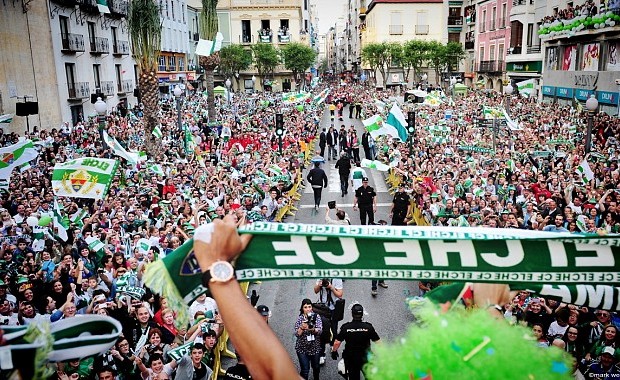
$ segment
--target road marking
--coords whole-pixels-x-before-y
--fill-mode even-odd
[[[303,209],[310,208],[315,208],[314,204],[303,204],[296,207]],[[354,207],[352,203],[344,204],[337,203],[337,207],[341,208],[346,207],[350,208]],[[379,207],[387,207],[392,205],[392,203],[377,203],[378,208]],[[324,209],[325,206],[321,206],[321,209]]]

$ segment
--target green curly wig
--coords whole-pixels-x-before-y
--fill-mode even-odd
[[[511,326],[505,320],[493,318],[486,310],[478,309],[471,311],[458,308],[446,313],[440,313],[438,306],[427,301],[414,311],[417,322],[411,325],[406,336],[393,343],[373,346],[374,353],[364,370],[369,380],[399,379],[413,380],[474,379],[531,380],[572,380],[572,359],[557,347],[541,348],[537,346],[530,330],[520,326]]]

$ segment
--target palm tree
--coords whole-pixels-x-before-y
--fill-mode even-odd
[[[214,72],[220,61],[219,52],[215,52],[208,56],[200,56],[199,63],[205,70],[205,74],[207,94],[208,115],[210,123],[215,121],[216,115],[215,111],[214,84]],[[199,30],[200,38],[215,42],[218,30],[218,21],[216,9],[218,0],[202,0],[202,8],[200,16]]]
[[[158,59],[160,53],[162,24],[160,19],[159,8],[154,0],[133,0],[129,11],[128,22],[133,54],[137,63],[139,74],[138,83],[144,108],[144,126],[145,148],[152,157],[156,156],[159,150],[155,139],[151,131],[157,126],[159,106],[158,102],[159,94],[157,73]]]

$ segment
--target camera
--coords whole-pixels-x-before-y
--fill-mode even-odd
[[[8,325],[9,323],[9,317],[7,316],[0,316],[0,325]]]
[[[331,284],[330,283],[329,279],[325,278],[324,278],[320,281],[322,281],[321,286],[323,287],[327,287]]]
[[[615,81],[616,85],[620,85],[620,79],[615,79]]]
[[[305,322],[307,323],[309,329],[314,329],[316,325],[317,315],[316,313],[312,312],[308,314]]]
[[[336,201],[329,201],[328,204],[329,209],[335,209],[336,207]]]

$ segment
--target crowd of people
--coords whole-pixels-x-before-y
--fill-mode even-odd
[[[575,17],[580,16],[594,17],[600,14],[606,13],[608,9],[606,6],[607,1],[601,0],[599,5],[597,6],[593,0],[588,0],[581,4],[574,5],[570,2],[567,7],[563,9],[554,9],[553,15],[546,16],[542,19],[542,23],[550,23],[556,21],[573,20]],[[618,11],[617,7],[610,4],[610,9]]]
[[[336,210],[336,219],[326,216],[327,224],[374,224],[375,219],[398,225],[473,226],[592,233],[616,233],[620,228],[618,149],[618,119],[603,113],[595,115],[591,154],[584,154],[585,115],[569,106],[540,103],[533,98],[513,96],[509,111],[516,127],[504,126],[492,131],[476,121],[485,117],[483,107],[503,107],[507,98],[494,92],[472,91],[456,99],[444,98],[432,104],[401,104],[402,112],[415,111],[415,134],[405,141],[359,133],[355,126],[374,114],[386,115],[397,94],[351,83],[332,86],[324,105],[309,97],[297,105],[284,103],[279,93],[236,94],[230,107],[224,98],[216,98],[218,126],[206,122],[206,99],[201,93],[189,94],[184,99],[182,121],[189,133],[179,132],[172,100],[161,101],[161,149],[146,161],[133,165],[123,160],[106,197],[100,200],[55,198],[50,179],[54,164],[82,156],[120,158],[103,142],[95,119],[39,131],[29,136],[41,151],[30,167],[14,171],[8,190],[1,193],[2,240],[0,268],[0,316],[4,325],[25,325],[41,319],[55,321],[91,313],[109,315],[123,322],[123,335],[112,349],[102,355],[58,364],[54,379],[103,377],[106,371],[121,379],[161,379],[190,370],[200,379],[219,372],[219,355],[226,351],[225,333],[216,302],[205,294],[189,305],[191,325],[183,328],[174,325],[175,311],[167,307],[166,300],[142,285],[142,276],[147,263],[163,258],[191,237],[195,228],[230,215],[250,221],[282,221],[277,212],[294,200],[288,190],[306,177],[315,140],[325,161],[337,160],[339,166],[349,166],[341,176],[342,197],[352,188],[361,217],[351,217],[343,210]],[[541,329],[540,346],[565,342],[565,349],[585,364],[618,347],[612,313],[556,304],[527,294],[502,308],[507,319],[524,321]],[[105,130],[129,150],[139,150],[144,141],[139,106],[123,114],[108,115]],[[387,179],[395,198],[388,212],[376,208],[376,196],[359,164],[362,158],[379,161],[391,167]],[[307,378],[310,367],[319,369],[314,355],[320,352],[311,338],[322,334],[320,321],[311,330],[302,316],[306,307],[303,303],[295,330],[305,341],[299,359],[303,376]],[[42,245],[34,244],[37,220],[52,213],[56,205],[71,223],[66,241],[50,235]],[[274,127],[276,113],[284,113],[286,133],[280,143]],[[323,112],[332,114],[330,129],[320,136]],[[1,145],[14,144],[20,136],[7,132],[0,136]],[[105,244],[96,252],[88,242],[93,236]],[[137,244],[143,238],[151,243],[145,252]],[[373,296],[378,285],[387,287],[383,281],[373,282]],[[441,126],[444,133],[437,141],[436,126]],[[151,162],[160,164],[162,171],[151,170]],[[143,292],[126,292],[127,284]],[[177,351],[191,341],[192,349]],[[421,291],[429,291],[433,284],[426,283]],[[614,350],[614,363],[620,358]]]

